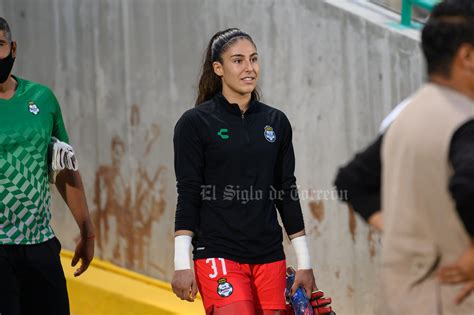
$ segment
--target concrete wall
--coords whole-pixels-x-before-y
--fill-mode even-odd
[[[380,121],[390,108],[418,87],[422,81],[423,66],[415,32],[393,30],[387,25],[399,18],[362,1],[332,1],[328,3],[317,0],[209,0],[203,1],[181,0],[1,0],[0,15],[10,20],[19,51],[14,71],[18,75],[50,85],[60,100],[72,143],[77,151],[90,205],[99,234],[97,255],[118,265],[165,280],[170,280],[173,267],[173,226],[176,195],[173,167],[172,137],[174,124],[181,114],[193,104],[200,63],[205,46],[212,33],[235,25],[252,34],[259,50],[262,71],[260,84],[264,101],[285,111],[293,124],[298,178],[317,280],[320,287],[333,297],[338,314],[373,314],[379,237],[343,205],[333,200],[318,200],[317,196],[307,196],[310,190],[330,190],[337,167],[375,136]],[[66,248],[73,249],[78,232],[72,217],[56,195],[53,212],[55,229]],[[285,240],[290,263],[296,263]]]

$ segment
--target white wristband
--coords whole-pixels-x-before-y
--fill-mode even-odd
[[[312,269],[310,258],[309,250],[308,247],[306,237],[305,235],[294,238],[291,242],[295,251],[297,262],[297,268],[298,270],[305,269]]]
[[[190,258],[190,252],[192,237],[188,235],[180,235],[175,237],[175,251],[174,260],[175,270],[180,270],[191,269]]]

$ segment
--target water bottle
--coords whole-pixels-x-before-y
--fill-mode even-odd
[[[300,287],[296,290],[296,293],[292,296],[290,296],[290,291],[295,279],[295,270],[291,267],[287,268],[286,283],[285,295],[290,302],[294,311],[295,315],[314,315],[313,308],[310,303],[309,299],[306,294],[304,289]]]

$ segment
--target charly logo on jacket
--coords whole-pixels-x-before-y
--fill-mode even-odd
[[[229,139],[229,135],[227,134],[229,131],[228,129],[224,128],[223,128],[216,134],[219,136],[223,139],[225,140]]]
[[[217,292],[219,296],[224,297],[229,297],[233,292],[233,287],[229,282],[228,283],[226,278],[221,278],[217,281],[218,283]]]
[[[264,135],[267,141],[271,142],[275,142],[276,140],[276,135],[272,127],[267,125],[264,129]]]
[[[40,111],[37,105],[32,101],[31,100],[28,104],[29,110],[32,114],[37,115],[39,112]]]

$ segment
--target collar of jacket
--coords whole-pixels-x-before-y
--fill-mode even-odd
[[[217,93],[214,98],[216,102],[219,106],[221,106],[228,112],[239,117],[243,115],[237,103],[231,103],[221,94],[223,93]],[[245,112],[244,114],[247,115],[256,112],[258,109],[259,102],[253,98],[250,101],[248,108]]]

